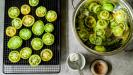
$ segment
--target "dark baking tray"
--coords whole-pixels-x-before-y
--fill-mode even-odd
[[[31,10],[30,15],[33,15],[34,16],[36,21],[38,20],[42,20],[44,23],[44,24],[48,23],[45,18],[39,18],[35,15],[35,11],[38,6],[44,6],[48,9],[46,10],[52,10],[56,11],[58,15],[58,19],[54,22],[53,22],[55,29],[53,33],[51,33],[55,35],[55,42],[52,46],[48,46],[44,45],[44,47],[42,49],[48,48],[52,50],[54,55],[51,61],[47,62],[43,62],[43,60],[40,65],[59,65],[60,63],[60,25],[61,19],[60,15],[61,17],[60,10],[61,12],[60,7],[60,0],[40,0],[39,4],[37,4],[39,5],[35,7],[31,7]],[[8,17],[8,9],[13,6],[15,6],[19,8],[20,9],[23,4],[29,4],[28,1],[30,0],[5,0],[5,9],[4,24],[4,43],[3,58],[3,65],[29,65],[28,60],[24,60],[22,59],[17,63],[11,63],[8,58],[9,52],[13,51],[7,47],[7,43],[10,38],[11,37],[6,36],[5,31],[8,26],[11,26],[11,23],[12,19]],[[24,47],[28,47],[32,48],[31,45],[31,40],[36,37],[42,38],[42,36],[38,36],[32,35],[32,38],[31,39],[27,41],[23,41],[23,44],[21,48],[17,49],[19,51]],[[36,54],[40,55],[41,49],[40,51],[36,51],[32,49],[33,53],[31,54]],[[19,18],[20,16],[21,20],[24,15],[20,14]],[[23,26],[24,27],[20,27],[22,28],[16,31],[18,32],[23,28],[27,28]],[[32,27],[28,28],[31,29],[31,28]],[[44,31],[43,35],[45,33]],[[18,33],[17,34],[18,36]]]

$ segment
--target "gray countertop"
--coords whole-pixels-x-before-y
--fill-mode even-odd
[[[133,51],[128,51],[126,52],[124,51],[118,54],[111,56],[98,56],[90,53],[82,47],[75,37],[75,36],[72,30],[72,17],[74,9],[72,8],[71,1],[69,0],[62,0],[62,27],[61,25],[62,29],[61,34],[62,36],[61,41],[62,39],[61,46],[62,44],[61,53],[61,72],[57,74],[48,74],[51,75],[78,75],[78,72],[73,71],[69,70],[66,64],[66,62],[65,62],[67,57],[70,53],[77,52],[83,53],[86,58],[86,65],[83,71],[84,73],[84,75],[92,75],[90,71],[90,64],[93,60],[98,59],[103,59],[109,62],[111,66],[110,67],[111,70],[110,71],[109,75],[133,75],[133,70],[132,72],[133,64]],[[4,15],[4,0],[0,0],[0,33],[1,31],[0,36],[0,68],[1,66],[0,71],[0,75],[5,75],[2,72],[2,67],[3,53],[2,55],[3,51],[3,35],[4,17],[3,19]],[[131,48],[132,47],[132,43],[131,46],[130,44],[128,48]],[[38,75],[40,74],[36,74],[34,75]]]

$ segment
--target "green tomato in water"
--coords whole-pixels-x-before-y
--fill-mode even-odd
[[[8,48],[11,49],[16,49],[20,47],[21,47],[23,41],[22,40],[19,36],[12,36],[14,37],[10,38],[7,44]]]
[[[50,32],[48,33],[53,32],[54,28],[54,25],[51,23],[47,23],[44,27],[45,32]]]
[[[39,17],[44,17],[46,15],[47,11],[46,7],[42,6],[41,6],[37,8],[36,11],[36,15]]]
[[[9,57],[9,59],[12,63],[16,63],[20,61],[20,55],[18,51],[11,51],[9,54],[8,59]]]
[[[29,0],[30,7],[31,6],[37,6],[39,4],[39,0]]]
[[[95,46],[95,48],[94,49],[99,52],[106,52],[106,48],[103,46]]]
[[[101,45],[103,40],[103,39],[95,34],[91,34],[89,38],[91,44],[97,45]]]
[[[34,38],[31,42],[31,45],[34,50],[40,50],[43,46],[43,44],[42,39],[38,38]]]
[[[31,56],[32,52],[31,48],[27,47],[26,47],[22,49],[21,48],[20,54],[21,58],[26,59],[27,59]]]
[[[12,26],[16,28],[16,29],[20,29],[22,26],[22,20],[20,18],[16,18],[12,20]]]
[[[104,9],[111,12],[112,10],[113,12],[114,8],[113,4],[109,3],[105,3],[107,4],[103,4],[103,9]]]
[[[97,21],[97,23],[96,27],[100,29],[106,29],[108,26],[108,22],[105,20],[100,19],[100,20]]]
[[[47,21],[50,22],[54,22],[57,18],[57,13],[55,11],[51,10],[47,12],[46,17]]]
[[[121,10],[117,10],[113,15],[114,18],[117,23],[122,23],[127,21],[128,16],[126,12],[124,10],[120,9]]]
[[[32,67],[36,67],[41,63],[41,59],[39,55],[36,54],[32,55],[29,59],[29,63]]]
[[[47,45],[52,45],[54,42],[55,38],[53,34],[49,33],[45,33],[42,38],[44,44]]]
[[[27,40],[31,38],[32,34],[30,30],[25,28],[25,29],[20,30],[19,35],[23,40]]]
[[[98,16],[100,19],[108,20],[110,17],[110,13],[108,11],[104,10],[103,12],[102,10]]]
[[[8,16],[11,18],[16,18],[20,15],[20,11],[18,7],[10,7],[8,10]]]
[[[112,30],[112,33],[115,35],[113,36],[120,37],[122,36],[124,32],[123,28],[119,27],[121,26],[116,26],[118,27],[114,27]]]
[[[43,21],[39,20],[35,22],[32,27],[32,32],[36,35],[42,35],[44,31],[44,25]]]

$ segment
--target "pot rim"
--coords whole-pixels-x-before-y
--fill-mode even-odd
[[[79,37],[76,29],[75,22],[76,16],[78,12],[78,11],[80,8],[87,0],[82,0],[77,6],[74,12],[73,13],[73,22],[72,20],[73,24],[72,22],[73,26],[72,24],[73,27],[72,28],[74,32],[75,36],[82,46],[88,50],[89,52],[100,55],[107,56],[116,54],[122,51],[124,51],[124,50],[129,44],[132,40],[133,30],[132,32],[133,26],[131,24],[133,24],[133,23],[131,20],[130,26],[131,26],[130,31],[129,37],[127,41],[127,43],[126,43],[120,47],[112,51],[106,52],[98,52],[93,49],[90,48],[82,42],[82,41]],[[123,0],[119,0],[122,4],[122,5],[126,6],[125,7],[128,11],[131,16],[128,18],[132,18],[130,19],[133,20],[133,11],[131,10],[133,10],[131,6],[128,4],[130,3],[128,3]]]

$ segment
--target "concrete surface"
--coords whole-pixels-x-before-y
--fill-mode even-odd
[[[61,72],[58,74],[48,74],[51,75],[78,75],[78,72],[69,70],[67,66],[65,60],[66,62],[66,58],[68,55],[69,54],[73,52],[78,52],[83,53],[86,58],[86,65],[83,71],[84,73],[84,75],[92,75],[90,71],[90,63],[95,59],[103,59],[109,62],[110,66],[110,70],[109,75],[133,75],[133,70],[132,72],[133,64],[133,53],[132,49],[131,51],[124,52],[126,51],[124,51],[118,54],[111,56],[97,56],[90,53],[82,47],[75,37],[75,36],[72,30],[72,17],[74,9],[73,9],[71,4],[71,0],[66,0],[67,1],[62,0],[62,32],[61,30],[62,39],[61,39],[62,41],[61,46],[62,44],[61,53],[62,51],[61,58],[62,56],[61,63]],[[2,62],[3,40],[3,35],[4,17],[3,19],[4,15],[4,0],[0,0],[0,33],[1,31],[0,36],[0,75],[5,75],[2,72]],[[131,45],[127,48],[133,48],[131,43]],[[36,74],[34,75],[38,75],[40,74]],[[68,3],[66,2],[68,1]]]

